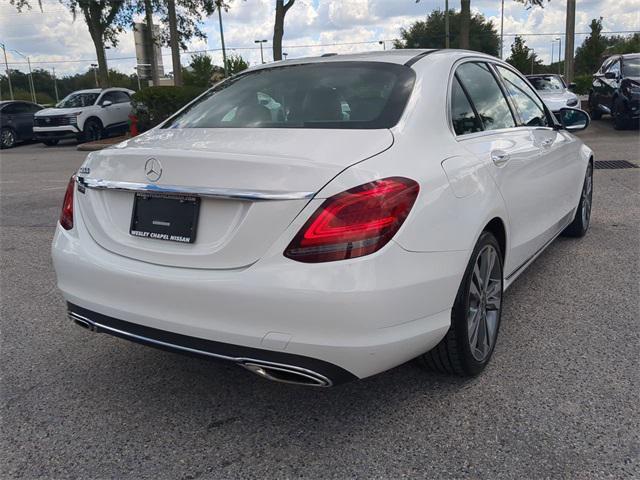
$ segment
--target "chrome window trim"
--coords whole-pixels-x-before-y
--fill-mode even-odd
[[[517,126],[513,127],[491,130],[487,130],[459,135],[455,131],[451,114],[451,97],[453,79],[459,66],[465,63],[476,62],[483,62],[491,65],[492,70],[497,65],[503,66],[510,70],[517,72],[508,64],[499,60],[482,56],[469,56],[458,60],[453,63],[450,70],[446,94],[446,116],[449,129],[456,141],[459,142],[480,137],[523,130],[524,129],[529,130],[531,127],[519,124],[519,118],[514,120],[516,120]],[[511,100],[507,94],[506,100],[510,108],[514,108],[511,104]],[[495,78],[502,91],[502,82],[501,78]],[[512,110],[512,113],[519,117],[519,112]],[[548,128],[553,130],[553,127],[536,127],[539,128]],[[540,98],[535,89],[533,89],[536,94]],[[518,73],[519,77],[523,75]],[[546,105],[543,103],[546,111]]]
[[[77,183],[86,188],[98,190],[110,190],[167,194],[186,195],[192,195],[202,197],[249,201],[273,201],[306,200],[311,199],[316,193],[303,191],[299,192],[268,190],[254,190],[219,188],[195,186],[160,185],[156,184],[120,181],[78,177]]]

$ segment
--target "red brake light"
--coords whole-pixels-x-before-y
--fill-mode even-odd
[[[363,256],[375,252],[388,243],[398,230],[411,210],[419,191],[419,186],[415,181],[400,177],[391,177],[364,184],[326,199],[301,229],[286,249],[284,255],[291,259],[308,263],[314,263],[340,260]]]
[[[76,180],[75,174],[70,179],[66,190],[63,202],[62,209],[60,217],[60,223],[62,227],[66,230],[71,230],[74,224],[73,217],[73,210],[74,192]]]

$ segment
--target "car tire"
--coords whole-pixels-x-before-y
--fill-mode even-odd
[[[623,100],[619,98],[616,98],[613,103],[612,108],[612,115],[614,123],[614,128],[617,130],[624,130],[628,128],[630,124],[629,119],[625,115],[625,106]]]
[[[490,360],[495,346],[501,319],[503,287],[503,269],[501,247],[492,232],[485,231],[481,235],[474,249],[457,294],[451,315],[451,326],[445,337],[434,349],[419,357],[419,362],[428,369],[444,373],[462,376],[473,376],[479,374],[486,366]]]
[[[101,139],[103,135],[103,128],[102,124],[99,120],[94,118],[90,118],[85,122],[82,135],[80,140],[82,143],[87,142],[96,141]]]
[[[43,143],[47,146],[54,146],[58,144],[59,142],[59,140],[57,139],[51,139],[49,140],[43,140],[42,144]]]
[[[13,148],[15,145],[17,140],[17,136],[14,130],[10,128],[6,127],[0,131],[0,148],[4,149]]]
[[[588,230],[590,224],[592,200],[593,188],[593,163],[589,162],[583,183],[580,199],[574,219],[570,225],[562,232],[562,236],[575,237],[583,237]]]
[[[602,112],[595,104],[592,94],[590,94],[588,99],[589,111],[592,120],[600,120],[602,116]]]

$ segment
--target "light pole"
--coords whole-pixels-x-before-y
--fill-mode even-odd
[[[52,67],[54,84],[54,87],[56,99],[56,104],[59,103],[59,96],[57,86],[57,80],[55,72],[55,67]]]
[[[534,67],[535,53],[534,49],[530,49],[531,53],[531,73],[533,76],[534,72]]]
[[[267,42],[269,40],[254,40],[254,43],[259,44],[260,46],[261,59],[261,63],[264,64],[263,48],[263,44]]]
[[[215,2],[217,7],[219,19],[220,34],[223,58],[223,67],[224,77],[227,78],[227,65],[226,52],[224,38],[222,18],[222,13],[221,15],[222,7],[222,0],[218,0]]]
[[[504,34],[504,0],[502,0],[501,3],[501,19],[500,40],[500,58],[503,59]]]
[[[36,99],[35,90],[32,73],[29,57],[14,49],[15,50],[11,50],[27,60],[29,72],[29,83],[32,101],[34,103],[36,103]]]
[[[98,65],[93,63],[91,65],[92,70],[93,69],[96,88],[100,87],[99,86],[97,73],[97,69]]]
[[[379,42],[378,40],[378,44],[379,44],[383,46],[383,50],[386,50],[386,42],[384,40],[380,40]]]
[[[5,65],[7,76],[10,95],[11,100],[14,100],[14,98],[11,81],[10,74],[10,70],[8,65],[6,51],[5,46],[3,43],[1,44],[4,54]]]
[[[449,1],[445,0],[445,48],[448,49],[450,48],[450,38],[449,32],[450,28],[449,23]]]
[[[550,67],[552,66],[554,58],[554,54],[555,40],[552,40],[551,51],[551,56]]]
[[[559,37],[554,39],[559,42],[558,57],[558,64],[559,62],[558,68],[558,72],[561,76],[562,73],[561,68],[561,55],[562,39]]]

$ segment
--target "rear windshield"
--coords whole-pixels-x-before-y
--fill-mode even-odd
[[[389,128],[395,125],[401,116],[415,81],[415,74],[411,68],[401,65],[377,62],[328,62],[299,65],[282,66],[241,74],[216,86],[164,124],[162,128],[299,128],[362,129]]]

